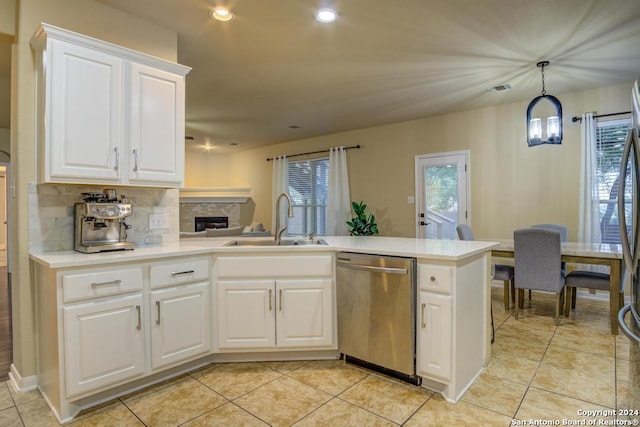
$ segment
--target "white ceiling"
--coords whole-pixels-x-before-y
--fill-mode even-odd
[[[186,134],[195,138],[186,144],[191,151],[208,142],[221,152],[246,149],[264,145],[498,104],[533,99],[541,90],[540,71],[535,64],[542,59],[552,62],[545,71],[547,92],[554,95],[629,82],[640,76],[640,0],[206,0],[99,0],[99,2],[178,31],[178,61],[193,68],[187,79],[186,104]],[[320,24],[312,19],[316,7],[333,6],[340,16],[334,24]],[[231,8],[236,16],[234,22],[212,22],[208,11],[218,4]],[[509,83],[514,89],[503,92],[488,92],[489,87]]]

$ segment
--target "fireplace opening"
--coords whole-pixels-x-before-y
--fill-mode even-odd
[[[229,224],[228,217],[195,217],[195,231],[203,231],[207,229],[228,228]]]

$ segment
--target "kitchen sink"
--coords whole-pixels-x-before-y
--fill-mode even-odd
[[[298,246],[321,245],[329,245],[326,241],[322,239],[316,239],[310,240],[306,239],[288,240],[290,239],[282,240],[279,242],[269,239],[271,240],[239,240],[231,241],[225,244],[225,246]]]

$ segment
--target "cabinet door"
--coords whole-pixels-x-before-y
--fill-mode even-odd
[[[144,370],[144,335],[142,322],[143,298],[140,294],[72,306],[64,307],[64,338],[66,389],[66,396],[70,397],[90,391],[97,391],[143,374]]]
[[[266,280],[257,280],[253,281],[221,281],[217,283],[218,311],[218,345],[220,349],[241,348],[273,348],[275,344],[275,318],[274,281]]]
[[[120,161],[123,137],[122,122],[122,61],[116,57],[88,48],[52,39],[49,62],[50,68],[46,77],[45,136],[45,180],[57,182],[118,182],[120,178]]]
[[[451,341],[452,328],[451,314],[452,300],[450,296],[421,291],[418,310],[418,353],[417,357],[418,374],[424,376],[447,380],[451,378],[451,360],[452,356]]]
[[[184,111],[184,77],[136,63],[131,63],[130,84],[130,121],[129,126],[128,177],[129,183],[153,184],[181,186],[184,176],[184,128],[185,124]]]
[[[209,351],[210,347],[210,290],[209,282],[202,282],[194,284],[178,286],[151,292],[151,352],[152,368],[156,368],[190,358]]]
[[[277,298],[276,334],[278,347],[306,347],[329,346],[333,344],[332,279],[293,279],[287,280],[283,279],[276,282]]]

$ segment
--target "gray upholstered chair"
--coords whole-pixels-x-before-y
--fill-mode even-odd
[[[608,291],[610,290],[610,275],[606,273],[595,272],[589,271],[575,270],[567,274],[565,283],[567,290],[567,294],[565,306],[565,316],[568,317],[571,310],[576,308],[576,300],[577,288],[584,288]],[[619,307],[624,306],[624,287],[626,271],[624,262],[620,276],[619,303]]]
[[[512,294],[512,300],[515,300],[513,284],[514,272],[514,267],[509,265],[504,265],[494,264],[492,267],[492,279],[503,281],[504,285],[504,300],[505,310],[509,310],[509,299],[510,291]],[[466,224],[461,224],[456,227],[457,234],[460,240],[474,240],[474,236],[470,226]]]
[[[545,223],[541,224],[535,224],[530,227],[533,228],[538,228],[556,231],[560,233],[561,242],[568,242],[568,228],[564,225]],[[562,270],[566,273],[567,270],[565,262],[562,262],[561,265]],[[529,292],[529,299],[531,299],[531,289]]]
[[[568,229],[566,226],[555,224],[536,224],[531,226],[531,228],[539,228],[556,231],[560,233],[561,242],[567,242],[568,240]]]
[[[515,287],[518,294],[518,301],[515,305],[515,318],[519,319],[520,302],[523,298],[522,290],[527,289],[541,291],[552,292],[556,294],[555,324],[558,325],[563,306],[565,283],[565,275],[561,267],[561,236],[559,232],[542,228],[529,228],[514,231]]]

